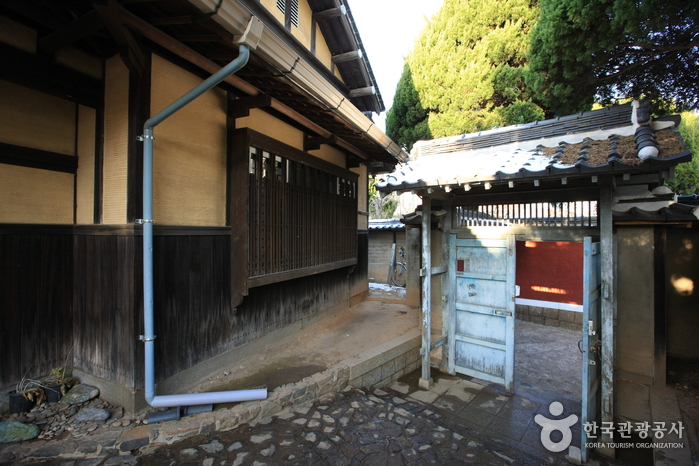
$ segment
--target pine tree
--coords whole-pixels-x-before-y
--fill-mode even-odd
[[[491,129],[495,127],[544,119],[544,110],[532,99],[532,94],[526,86],[524,69],[527,64],[528,36],[539,10],[528,0],[445,0],[443,7],[428,24],[406,60],[403,75],[398,85],[393,106],[387,117],[387,134],[409,149],[415,141]]]
[[[595,100],[606,104],[620,98],[646,98],[670,101],[680,110],[699,108],[699,92],[696,84],[699,79],[699,2],[686,0],[539,0],[540,17],[533,31],[530,57],[531,71],[527,80],[542,101],[559,116],[589,109]]]

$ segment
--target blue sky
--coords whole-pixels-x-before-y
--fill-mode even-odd
[[[443,0],[346,0],[351,9],[387,110],[391,107],[396,85],[401,75],[404,57],[409,53],[417,37],[426,24],[426,20],[435,14],[443,4]],[[380,128],[385,131],[385,121],[386,111],[374,120]]]

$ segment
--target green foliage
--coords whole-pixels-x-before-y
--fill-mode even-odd
[[[699,107],[699,91],[696,84],[699,79],[699,3],[685,0],[539,0],[540,16],[531,36],[530,67],[526,81],[535,91],[539,99],[558,116],[589,109],[595,99],[607,104],[626,97],[673,101],[680,110]]]
[[[676,193],[684,195],[699,194],[699,114],[695,112],[684,112],[682,115],[682,122],[679,129],[685,143],[693,155],[692,161],[678,165],[675,171],[675,182],[668,184]]]
[[[388,136],[408,151],[411,151],[414,141],[433,139],[428,126],[427,113],[421,105],[419,96],[413,84],[410,67],[406,63],[397,87],[392,108],[388,111],[386,119],[386,130]]]
[[[525,79],[526,56],[529,44],[528,34],[534,24],[538,11],[529,0],[445,0],[444,5],[426,27],[407,58],[402,78],[398,85],[393,107],[387,116],[387,134],[409,149],[415,141],[491,129],[495,127],[528,122],[544,118],[544,111],[535,101]]]

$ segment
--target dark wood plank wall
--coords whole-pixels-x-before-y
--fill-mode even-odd
[[[137,298],[142,295],[142,285],[135,273],[141,263],[140,256],[141,246],[131,227],[116,228],[104,227],[95,227],[75,235],[74,246],[74,320],[75,366],[83,371],[112,382],[118,383],[132,389],[136,388],[135,371],[136,350],[142,355],[137,331],[142,327],[140,314],[136,316],[136,309],[143,309]]]
[[[365,291],[368,281],[368,265],[369,259],[368,255],[369,245],[369,238],[367,230],[359,230],[357,236],[357,263],[349,277],[349,285],[352,295]]]
[[[221,353],[239,346],[326,308],[347,300],[347,268],[265,286],[253,288],[237,309],[230,308],[230,235],[224,236],[155,236],[154,251],[156,272],[155,291],[156,380],[164,379]]]
[[[0,368],[0,387],[16,384],[25,374],[32,379],[49,373],[52,368],[62,366],[71,349],[72,317],[72,236],[69,229],[57,227],[30,227],[31,235],[25,226],[12,227],[4,224],[0,229],[0,321],[2,325],[2,337],[0,341],[0,352],[3,356]]]
[[[13,385],[31,365],[35,365],[29,375],[35,377],[49,372],[51,368],[62,365],[71,348],[75,368],[135,390],[143,385],[143,349],[138,337],[142,332],[142,236],[130,226],[65,226],[63,234],[38,234],[45,227],[24,225],[26,232],[10,234],[0,230],[0,309],[3,325],[0,349],[5,356],[0,374],[1,386]],[[241,305],[233,311],[230,305],[230,228],[157,228],[154,240],[155,290],[156,379],[160,380],[320,311],[348,300],[349,281],[366,274],[365,254],[360,254],[360,264],[348,278],[349,267],[252,289]],[[367,243],[360,234],[359,249],[366,252]]]

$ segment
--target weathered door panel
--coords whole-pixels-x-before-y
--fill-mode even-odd
[[[515,244],[513,235],[504,240],[464,240],[451,236],[450,244],[451,288],[454,294],[451,316],[452,336],[449,340],[450,350],[450,372],[457,372],[502,384],[509,390],[513,390],[514,356],[514,322]]]
[[[601,378],[600,346],[601,342],[600,328],[601,316],[600,296],[601,292],[601,263],[600,244],[592,242],[591,238],[587,237],[584,240],[583,301],[583,359],[582,374],[582,425],[589,423],[595,424],[600,428],[601,398],[600,382]],[[594,438],[588,440],[585,429],[581,429],[581,454],[584,462],[589,457],[590,451],[585,445],[589,442],[596,442]]]

